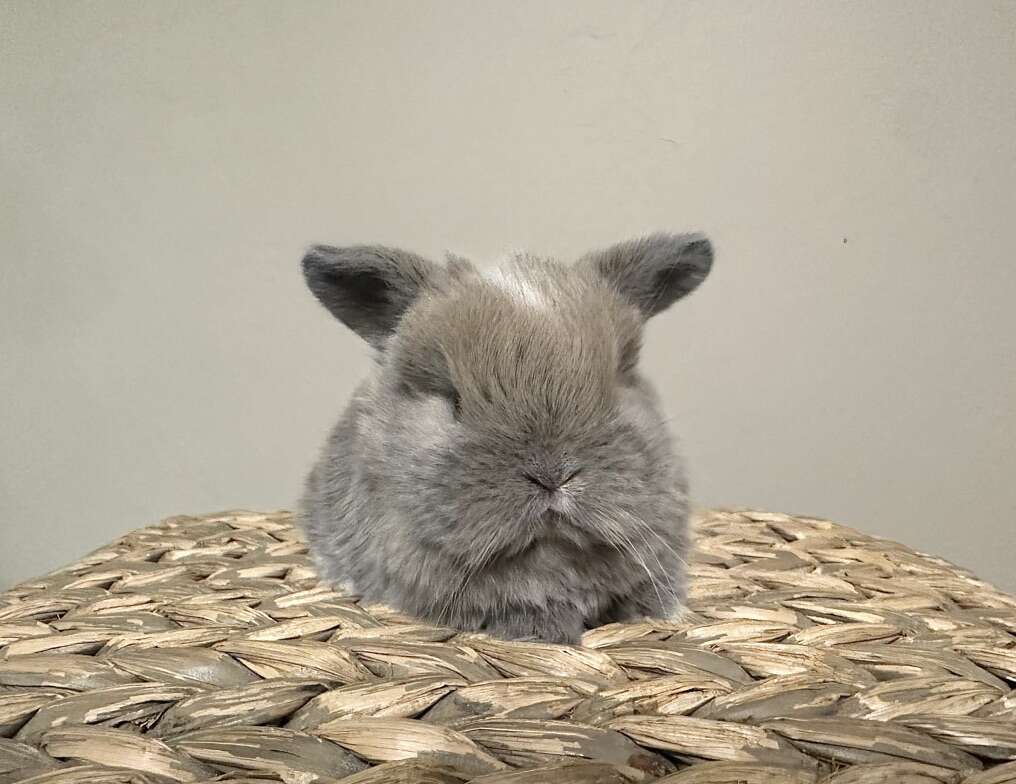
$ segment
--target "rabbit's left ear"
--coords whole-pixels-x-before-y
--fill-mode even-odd
[[[590,264],[647,318],[657,314],[698,287],[710,272],[713,259],[713,250],[710,242],[702,233],[674,234],[659,233],[622,243],[586,255],[579,263]]]
[[[403,314],[424,289],[434,284],[443,273],[440,266],[413,253],[383,246],[368,246],[338,247],[319,245],[310,249],[302,259],[302,266],[307,285],[316,297],[336,318],[377,348],[382,348],[386,339],[396,328]]]

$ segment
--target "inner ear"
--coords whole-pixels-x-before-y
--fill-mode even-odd
[[[426,288],[438,285],[444,271],[438,265],[412,253],[380,246],[357,246],[342,248],[315,245],[303,258],[302,265],[307,285],[320,302],[338,319],[377,348],[383,347],[388,336],[394,331],[405,312]]]
[[[348,290],[348,294],[351,300],[359,302],[361,307],[368,310],[380,311],[390,306],[393,301],[391,294],[393,289],[380,274],[373,273],[366,273],[356,276],[350,276],[345,284]]]
[[[393,288],[377,271],[365,270],[356,270],[332,266],[319,269],[307,275],[308,286],[323,304],[351,329],[360,334],[387,331],[392,325],[388,323],[387,314],[393,306]]]

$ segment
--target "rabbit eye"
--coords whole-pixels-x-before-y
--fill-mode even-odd
[[[426,391],[425,394],[446,402],[450,408],[453,416],[457,421],[460,417],[461,413],[461,398],[458,391],[452,387],[447,388],[433,389]]]
[[[622,358],[618,365],[617,371],[620,383],[624,386],[629,386],[634,383],[636,376],[637,357],[629,355]]]
[[[417,400],[443,400],[448,403],[455,418],[459,418],[461,411],[461,400],[458,391],[453,387],[443,384],[428,383],[429,379],[418,380],[414,383],[404,380],[399,383],[399,391],[401,395]]]
[[[448,399],[451,404],[453,415],[457,421],[461,417],[461,398],[457,390],[452,389],[448,397]]]
[[[618,358],[618,372],[623,377],[628,377],[634,372],[638,362],[639,348],[638,342],[633,340],[622,345]]]

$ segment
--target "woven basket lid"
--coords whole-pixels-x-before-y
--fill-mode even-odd
[[[197,517],[177,516],[129,534],[64,568],[0,594],[0,781],[56,784],[120,782],[226,782],[463,784],[587,784],[660,781],[674,784],[910,782],[914,784],[1002,784],[1016,779],[1016,599],[939,558],[828,521],[773,513],[708,510],[696,515],[688,613],[676,619],[612,625],[588,631],[581,647],[499,641],[426,624],[318,585],[303,539],[288,513],[226,512]]]

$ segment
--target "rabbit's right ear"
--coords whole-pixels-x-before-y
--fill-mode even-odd
[[[307,285],[320,302],[340,321],[377,348],[381,348],[389,335],[395,330],[401,316],[422,291],[437,280],[443,270],[436,264],[409,252],[381,246],[364,246],[338,247],[319,245],[310,249],[303,258],[302,265]]]

